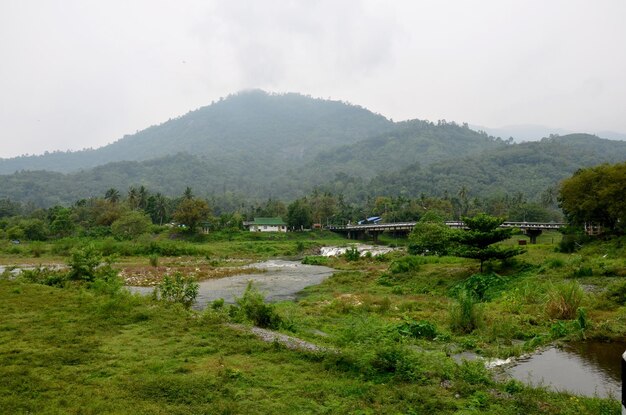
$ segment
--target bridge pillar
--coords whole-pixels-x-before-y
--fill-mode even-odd
[[[373,240],[374,243],[378,243],[378,236],[380,232],[373,231],[372,233],[371,231],[371,233]]]
[[[530,238],[530,243],[532,244],[536,244],[537,242],[537,237],[542,234],[542,230],[540,229],[539,229],[530,228],[525,230],[525,234]]]

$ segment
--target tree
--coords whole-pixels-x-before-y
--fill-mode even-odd
[[[427,212],[416,225],[409,236],[409,252],[412,254],[435,255],[444,255],[450,252],[453,244],[452,239],[454,231],[447,226],[441,216],[434,212]]]
[[[482,213],[472,217],[463,217],[463,221],[468,229],[466,230],[458,230],[453,233],[451,240],[459,244],[456,250],[456,255],[467,258],[471,258],[480,260],[480,272],[483,272],[483,263],[488,260],[492,260],[496,259],[500,260],[505,259],[521,254],[524,251],[515,247],[507,247],[493,246],[493,244],[509,238],[512,232],[511,228],[498,228],[504,222],[504,218],[496,217]]]
[[[191,188],[187,186],[184,192],[183,198],[189,200],[194,198],[194,196]]]
[[[141,185],[138,191],[137,192],[137,202],[139,209],[145,210],[147,206],[149,194],[145,186]]]
[[[571,177],[563,181],[560,188],[558,202],[568,220],[573,226],[581,226],[587,223],[595,223],[615,231],[623,231],[626,227],[626,199],[624,195],[626,188],[626,162],[613,165],[605,164],[598,166],[579,170]]]
[[[195,232],[197,225],[204,220],[206,220],[210,214],[210,209],[206,201],[200,199],[188,198],[184,198],[178,205],[173,215],[174,220],[180,224],[186,226],[189,233]]]
[[[306,198],[298,199],[291,203],[288,207],[288,217],[287,221],[289,226],[294,229],[301,229],[310,227],[312,223],[312,215],[311,208]]]
[[[156,194],[149,197],[147,205],[146,210],[150,215],[153,222],[162,225],[164,221],[168,215],[168,202],[167,198],[160,193],[156,193]]]
[[[48,234],[47,226],[43,220],[39,219],[29,219],[20,221],[20,226],[23,230],[25,239],[36,241],[41,241],[46,239]]]
[[[50,216],[50,230],[53,236],[62,237],[69,236],[73,231],[75,227],[75,224],[71,216],[71,209],[58,206],[57,207],[50,209],[49,218]]]
[[[114,236],[119,239],[132,239],[148,232],[152,223],[149,217],[145,214],[138,211],[129,211],[125,213],[118,219],[112,223],[111,230]]]
[[[134,187],[130,186],[128,193],[128,204],[131,210],[136,210],[139,206],[139,195],[138,190]]]
[[[113,188],[109,188],[105,193],[105,194],[104,198],[112,203],[117,203],[120,199],[120,193],[117,189]]]

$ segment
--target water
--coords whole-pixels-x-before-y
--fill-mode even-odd
[[[343,255],[350,247],[356,247],[358,252],[359,252],[360,256],[365,256],[369,252],[372,256],[376,256],[390,252],[394,250],[394,248],[387,247],[383,246],[376,246],[360,244],[354,244],[349,247],[324,247],[320,248],[320,255],[326,257]]]
[[[217,299],[222,298],[228,303],[233,303],[235,297],[241,297],[249,281],[253,281],[255,286],[265,295],[266,301],[275,301],[296,299],[296,294],[308,286],[319,284],[334,273],[334,269],[324,266],[306,265],[295,261],[275,260],[271,260],[260,263],[253,264],[248,267],[265,270],[261,273],[241,274],[224,278],[207,280],[199,282],[199,292],[194,309],[204,309],[208,304]],[[155,289],[150,287],[128,287],[131,291],[149,294]]]
[[[544,385],[554,390],[565,391],[580,395],[618,398],[621,390],[621,357],[626,349],[626,344],[620,343],[583,342],[579,343],[567,344],[561,349],[553,347],[519,361],[517,365],[506,371],[515,379],[535,385]]]

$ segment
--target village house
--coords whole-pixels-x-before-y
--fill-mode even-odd
[[[248,226],[251,232],[287,232],[287,224],[280,217],[276,217],[266,218],[260,217],[262,218],[254,218],[254,221],[245,223],[246,226]]]

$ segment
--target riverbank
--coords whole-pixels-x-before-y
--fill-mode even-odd
[[[289,300],[272,303],[280,318],[279,333],[321,347],[321,352],[288,350],[279,343],[265,343],[249,332],[232,330],[228,304],[195,311],[127,293],[112,294],[87,284],[70,284],[60,289],[18,280],[0,281],[0,376],[10,382],[0,386],[0,407],[10,412],[125,413],[128,407],[136,413],[484,413],[503,414],[618,413],[619,403],[614,399],[598,399],[556,392],[509,379],[499,379],[480,362],[457,362],[453,356],[468,352],[487,359],[504,359],[523,355],[554,342],[623,339],[626,311],[619,291],[624,252],[618,243],[591,245],[572,255],[554,252],[555,244],[546,243],[528,247],[527,253],[504,265],[494,264],[478,279],[475,261],[452,257],[415,257],[399,251],[378,256],[323,258],[335,272],[318,283],[305,288]],[[455,290],[470,283],[483,289],[484,299],[474,305],[481,314],[478,326],[469,332],[459,332],[451,326],[452,311],[458,302]],[[585,313],[562,319],[547,314],[547,305],[560,290],[572,283],[582,291],[579,305]],[[148,257],[125,257],[117,265],[143,261]],[[278,241],[270,250],[277,251],[284,241]],[[240,242],[234,242],[228,250],[237,250]],[[311,247],[330,244],[311,241]],[[296,242],[292,241],[290,251],[297,251]],[[211,249],[210,244],[196,248]]]

